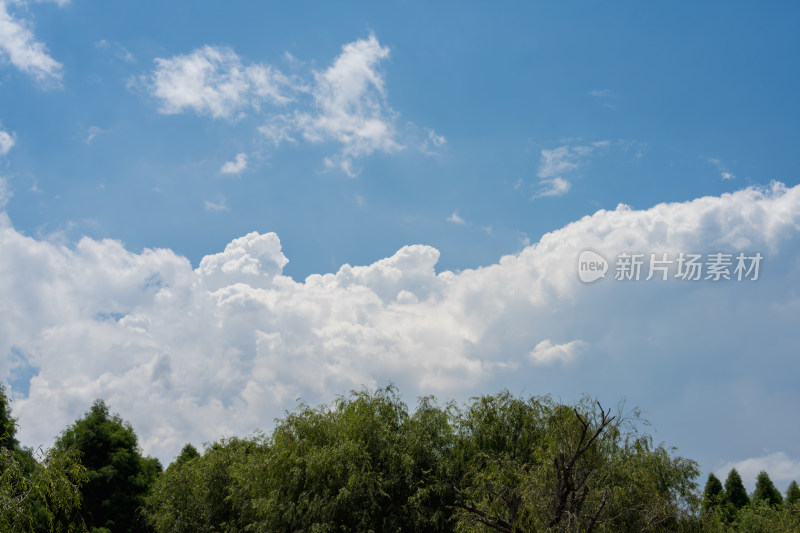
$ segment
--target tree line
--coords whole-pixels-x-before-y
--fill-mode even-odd
[[[353,391],[328,405],[313,407],[303,403],[276,422],[273,432],[223,439],[205,446],[201,452],[189,443],[165,470],[157,459],[142,456],[134,429],[98,399],[84,416],[63,431],[50,451],[24,449],[15,438],[16,427],[5,392],[0,388],[2,474],[0,478],[0,531],[176,532],[396,532],[400,531],[467,532],[800,531],[800,490],[794,481],[784,498],[764,471],[759,476],[754,494],[748,495],[737,472],[732,470],[724,485],[711,473],[702,493],[697,483],[698,465],[641,431],[645,424],[638,409],[608,408],[587,397],[574,404],[558,403],[548,396],[519,397],[505,392],[473,398],[465,404],[439,404],[434,397],[421,398],[412,412],[393,386],[373,391]]]

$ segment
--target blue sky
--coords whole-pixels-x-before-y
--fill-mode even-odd
[[[256,2],[194,3],[1,0],[0,9],[0,199],[4,212],[0,317],[5,314],[0,371],[11,385],[26,444],[45,443],[100,395],[138,428],[145,450],[169,461],[186,441],[198,443],[268,425],[299,396],[321,402],[352,387],[397,382],[406,393],[461,398],[502,387],[572,399],[583,393],[643,406],[663,439],[710,469],[769,466],[780,487],[800,476],[800,430],[784,427],[798,416],[797,370],[798,266],[798,70],[800,7],[791,4],[590,2],[516,3],[500,7],[477,2],[295,3],[278,7]],[[612,258],[622,250],[764,253],[764,273],[755,284],[617,284],[579,285],[573,267],[579,250],[593,246]],[[717,424],[684,415],[704,406],[715,411]],[[211,433],[198,414],[227,422]],[[175,412],[154,420],[146,414],[167,405]]]

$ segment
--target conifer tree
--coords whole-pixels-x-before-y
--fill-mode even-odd
[[[798,485],[797,481],[792,481],[787,489],[785,501],[786,505],[795,505],[800,504],[800,488]]]
[[[745,506],[749,503],[749,497],[738,472],[735,468],[730,471],[725,483],[726,501],[732,505],[737,510]]]
[[[725,502],[726,496],[722,483],[713,473],[710,473],[704,490],[703,509],[709,509]]]
[[[145,496],[161,469],[157,459],[142,456],[138,447],[138,439],[129,423],[122,420],[119,415],[111,414],[103,400],[97,400],[86,414],[65,430],[56,442],[56,448],[60,450],[77,450],[88,473],[88,482],[82,489],[82,506],[78,512],[66,520],[72,525],[84,523],[90,528],[125,533],[148,531],[139,510],[143,505]]]
[[[783,499],[779,491],[774,485],[766,471],[761,471],[758,476],[755,490],[753,494],[753,500],[763,500],[774,506],[777,506],[783,503]]]

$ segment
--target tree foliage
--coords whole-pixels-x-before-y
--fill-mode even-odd
[[[726,501],[732,509],[737,510],[742,508],[749,503],[749,498],[746,490],[744,486],[740,475],[734,467],[729,473],[726,479],[725,485]]]
[[[800,504],[800,488],[796,481],[792,481],[787,489],[785,501],[786,505],[796,505]]]
[[[256,452],[259,443],[252,440],[233,438],[215,443],[207,448],[202,455],[190,444],[185,445],[182,452],[157,480],[147,499],[147,520],[156,532],[194,533],[211,532],[233,532],[240,531],[253,522],[252,508],[247,501],[238,500],[233,496],[234,482],[232,475],[236,466],[246,463],[249,455]]]
[[[0,530],[12,532],[70,530],[56,522],[57,514],[68,513],[80,505],[80,486],[86,479],[85,469],[80,463],[75,450],[61,450],[35,451],[21,447],[16,438],[16,422],[11,415],[10,405],[4,387],[0,384],[0,423],[3,429],[0,438]]]
[[[457,453],[464,466],[463,476],[458,481],[457,522],[458,530],[536,531],[653,530],[678,520],[694,505],[693,492],[697,468],[695,463],[675,456],[663,446],[653,446],[650,438],[636,433],[637,423],[641,422],[638,412],[613,414],[588,398],[573,406],[555,403],[548,397],[517,398],[505,392],[476,399],[458,415]]]
[[[704,489],[703,500],[703,510],[707,511],[713,508],[724,504],[726,500],[726,495],[723,486],[721,482],[714,473],[710,473]]]
[[[753,500],[762,500],[773,506],[777,506],[783,504],[783,497],[773,483],[767,472],[761,471],[757,478],[756,487],[753,496]]]
[[[278,422],[272,436],[264,442],[261,453],[252,455],[238,472],[240,497],[251,499],[257,516],[257,530],[269,531],[436,531],[447,529],[448,494],[444,480],[444,456],[453,439],[445,413],[428,400],[423,400],[415,414],[411,416],[393,386],[373,392],[360,391],[338,398],[333,405],[314,408],[304,405]]]
[[[88,481],[82,488],[82,506],[70,515],[63,518],[65,523],[74,524],[85,523],[92,531],[139,532],[147,530],[140,510],[144,503],[145,495],[161,470],[161,464],[155,459],[141,456],[138,446],[138,439],[130,424],[121,419],[119,415],[111,414],[103,400],[97,400],[86,414],[65,430],[56,441],[56,449],[60,451],[75,450],[80,454],[80,459],[88,474]]]

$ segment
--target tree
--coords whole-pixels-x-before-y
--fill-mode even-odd
[[[410,415],[394,386],[372,392],[354,391],[337,399],[332,406],[310,407],[304,404],[278,422],[273,434],[237,473],[239,490],[234,498],[253,501],[257,517],[256,530],[271,531],[449,531],[449,509],[451,486],[446,480],[443,458],[452,442],[452,433],[445,412],[423,398],[416,414]]]
[[[497,531],[590,531],[603,528],[610,530],[653,530],[676,523],[692,506],[697,468],[694,462],[678,457],[662,446],[654,447],[649,437],[636,434],[636,425],[641,421],[637,410],[629,415],[613,414],[598,403],[587,398],[572,406],[555,403],[548,397],[516,398],[506,392],[477,398],[457,416],[457,459],[463,462],[463,473],[458,482],[457,517],[459,530],[470,531],[487,527]]]
[[[147,497],[146,518],[156,532],[173,533],[233,532],[242,530],[255,521],[250,501],[235,498],[233,472],[237,465],[245,464],[249,455],[256,452],[259,443],[252,440],[232,438],[209,445],[201,456],[191,444],[186,445],[176,459],[156,481]]]
[[[726,501],[735,510],[741,509],[749,503],[749,497],[738,472],[735,468],[731,469],[726,479],[725,485]]]
[[[3,386],[0,385],[0,468],[0,530],[12,532],[56,530],[55,517],[57,513],[66,513],[80,505],[80,486],[86,479],[85,469],[80,463],[74,451],[41,450],[35,451],[21,447],[15,437],[16,422],[11,415],[9,401]]]
[[[703,505],[703,510],[708,510],[714,507],[718,506],[726,501],[726,495],[721,481],[712,473],[710,473],[704,490]]]
[[[798,487],[798,483],[793,480],[787,489],[785,501],[786,505],[797,505],[800,501],[800,487]]]
[[[800,529],[800,513],[790,508],[782,506],[778,507],[770,505],[767,500],[754,498],[752,502],[738,511],[728,530],[740,533],[797,533]]]
[[[96,400],[88,412],[60,435],[55,444],[57,450],[77,450],[80,454],[80,460],[87,470],[89,480],[82,488],[82,505],[78,511],[67,517],[63,517],[65,521],[74,524],[82,522],[95,531],[133,532],[147,531],[145,523],[140,514],[140,509],[144,503],[144,496],[162,468],[157,459],[142,456],[139,450],[137,437],[132,427],[117,414],[111,414],[103,400]]]
[[[773,506],[777,506],[782,504],[783,500],[782,496],[771,480],[767,472],[762,470],[757,477],[756,487],[753,496],[753,500],[763,500]]]

